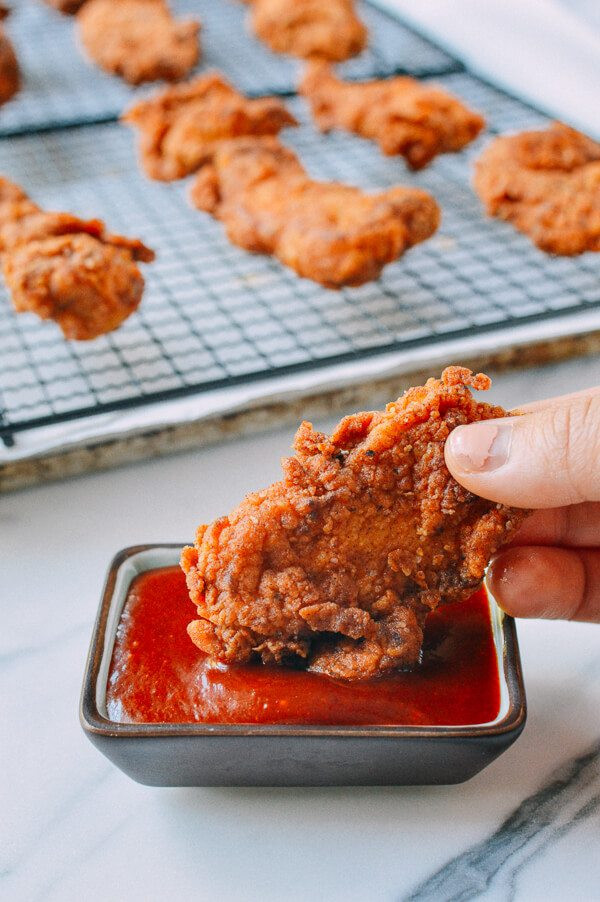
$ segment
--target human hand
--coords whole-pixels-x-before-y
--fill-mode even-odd
[[[458,426],[450,435],[445,446],[446,463],[453,476],[469,490],[485,498],[517,507],[534,509],[509,545],[498,553],[488,569],[487,581],[494,596],[504,610],[518,617],[539,617],[600,622],[600,391],[600,387],[532,404],[517,409],[522,415]]]

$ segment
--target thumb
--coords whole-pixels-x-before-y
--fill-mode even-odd
[[[548,508],[600,500],[600,387],[585,395],[548,402],[546,407],[519,415],[460,426],[451,432],[445,447],[446,464],[455,479],[472,492],[485,498],[512,506],[526,508]]]

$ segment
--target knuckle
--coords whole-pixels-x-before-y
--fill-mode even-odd
[[[555,457],[555,466],[560,469],[572,489],[574,498],[580,501],[595,500],[596,495],[600,494],[600,393],[577,399],[568,405],[557,407],[550,413],[550,444]]]
[[[580,400],[577,411],[580,422],[580,427],[582,435],[588,440],[591,448],[593,448],[596,455],[600,454],[600,391]]]

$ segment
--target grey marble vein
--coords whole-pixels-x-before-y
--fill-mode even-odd
[[[559,840],[580,822],[600,811],[600,793],[596,793],[580,807],[570,819],[553,833],[541,846],[534,850],[523,859],[513,871],[509,879],[506,902],[515,902],[518,894],[518,879],[521,873],[525,869],[532,859]]]
[[[501,869],[506,868],[505,878],[513,893],[518,873],[527,862],[538,855],[582,820],[600,811],[600,740],[586,753],[563,764],[537,792],[525,799],[491,836],[450,861],[403,898],[403,902],[463,902],[480,897],[488,888]]]

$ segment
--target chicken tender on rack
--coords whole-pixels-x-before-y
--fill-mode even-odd
[[[484,151],[475,166],[474,186],[489,215],[511,222],[516,228],[528,235],[541,250],[558,255],[574,255],[589,251],[600,251],[600,143],[559,122],[543,130],[526,132],[495,138]]]
[[[438,226],[440,214],[435,200],[426,191],[398,186],[372,195],[347,185],[314,181],[307,174],[295,154],[273,137],[241,139],[220,144],[211,163],[201,169],[192,187],[191,198],[194,205],[221,220],[231,241],[249,251],[273,255],[300,275],[331,288],[361,284],[376,279],[385,265],[399,258],[407,249],[431,236]]]
[[[439,154],[458,151],[475,139],[485,125],[485,119],[443,89],[404,76],[359,83],[350,83],[337,78],[328,64],[319,62],[310,64],[300,86],[300,91],[309,102],[316,125],[324,133],[336,128],[352,132],[377,142],[384,155],[402,155],[411,169],[421,169]]]
[[[250,18],[252,29],[274,52],[305,58],[316,58],[338,62],[346,60],[359,54],[367,45],[368,31],[356,14],[353,0],[285,0],[253,0]]]
[[[19,91],[21,83],[21,76],[17,57],[12,42],[6,33],[2,24],[0,26],[0,106],[8,101]],[[0,24],[10,14],[10,9],[4,4],[0,2]]]
[[[487,389],[491,380],[461,367],[449,367],[437,378],[407,392],[383,411],[359,413],[342,420],[330,437],[314,431],[310,423],[302,423],[295,439],[295,455],[283,461],[284,480],[248,496],[232,513],[198,529],[194,546],[183,549],[181,562],[199,618],[187,627],[193,643],[220,662],[243,663],[255,659],[268,663],[304,663],[311,670],[346,680],[360,680],[414,665],[419,661],[425,617],[441,603],[466,600],[480,584],[489,559],[524,519],[525,513],[474,496],[453,480],[444,462],[444,444],[451,430],[464,423],[506,416],[504,409],[474,401],[468,387]]]
[[[179,179],[195,171],[203,164],[209,161],[222,140],[251,135],[277,135],[282,128],[298,125],[296,120],[281,101],[275,98],[248,99],[234,88],[218,73],[208,73],[184,84],[170,87],[130,108],[123,117],[123,121],[139,129],[141,133],[141,157],[143,168],[149,177],[162,180]]]
[[[67,339],[88,340],[115,329],[139,306],[145,282],[135,261],[151,262],[155,254],[139,241],[107,233],[101,220],[82,220],[68,213],[43,212],[18,186],[6,179],[0,178],[0,255],[3,274],[17,312],[34,312],[43,319],[55,319]]]
[[[185,78],[198,61],[200,54],[199,36],[200,22],[194,19],[176,20],[172,17],[168,4],[163,0],[88,0],[77,14],[81,42],[90,57],[99,67],[112,74],[118,75],[131,84],[135,85],[156,80],[177,81]]]

